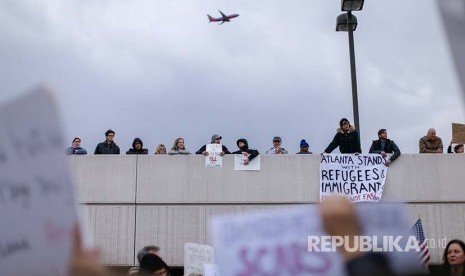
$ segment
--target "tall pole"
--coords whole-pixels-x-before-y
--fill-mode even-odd
[[[352,89],[353,111],[354,121],[354,125],[358,132],[360,137],[359,113],[358,108],[358,100],[357,89],[356,70],[355,62],[354,43],[352,26],[349,22],[352,22],[352,15],[351,11],[348,11],[348,27],[349,46],[351,77]]]

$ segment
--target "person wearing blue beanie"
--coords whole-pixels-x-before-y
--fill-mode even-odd
[[[300,143],[300,151],[295,154],[311,154],[313,153],[309,151],[309,145],[306,141],[305,139],[302,139]]]

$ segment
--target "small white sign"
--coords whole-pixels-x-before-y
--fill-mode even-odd
[[[223,157],[220,155],[222,151],[222,145],[220,144],[207,144],[206,147],[206,151],[208,152],[208,156],[205,157],[205,167],[210,168],[221,168],[222,166]]]
[[[184,248],[184,275],[191,276],[204,275],[204,264],[215,264],[214,252],[213,247],[208,245],[193,243],[185,243]]]
[[[259,155],[252,160],[246,165],[244,165],[244,160],[248,157],[244,154],[235,154],[234,157],[234,170],[249,171],[259,171],[261,170],[260,166],[261,162],[260,155]]]

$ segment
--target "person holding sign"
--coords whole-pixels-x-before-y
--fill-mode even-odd
[[[98,144],[95,150],[94,154],[120,154],[120,149],[116,144],[114,141],[115,132],[110,129],[105,132],[105,134],[106,140],[103,142]]]
[[[436,136],[436,131],[434,128],[430,128],[427,133],[427,135],[419,139],[419,152],[422,153],[443,153],[443,145],[442,140],[440,137]]]
[[[458,144],[454,146],[454,151],[452,152],[452,145],[454,142],[455,141],[451,140],[450,145],[449,144],[447,152],[449,153],[464,153],[464,144]]]
[[[86,155],[87,153],[86,149],[85,149],[80,146],[81,140],[79,137],[75,137],[72,142],[72,146],[66,149],[68,155]]]
[[[350,123],[347,118],[342,118],[339,123],[340,127],[335,135],[331,143],[327,147],[324,152],[328,154],[338,147],[341,154],[346,154],[354,154],[352,153],[358,154],[362,153],[359,135],[357,131],[354,127],[350,125]]]
[[[275,136],[273,139],[273,147],[267,151],[266,150],[266,154],[288,154],[288,151],[281,147],[282,140],[281,137]]]
[[[395,142],[387,138],[387,130],[385,129],[380,129],[378,132],[378,140],[374,140],[370,148],[369,153],[373,153],[380,154],[384,159],[387,157],[387,153],[393,153],[393,155],[386,161],[385,166],[389,167],[391,163],[401,155],[400,149],[398,147],[395,143]]]
[[[221,136],[217,134],[213,134],[211,138],[211,144],[221,144],[221,142],[222,136]],[[210,155],[209,154],[207,150],[206,151],[207,145],[203,145],[196,153],[197,154],[202,154],[206,156]],[[230,152],[227,148],[226,146],[222,145],[222,151],[220,154],[220,156],[224,156],[226,154],[230,154]]]
[[[233,154],[242,154],[246,157],[245,158],[243,162],[244,165],[248,165],[251,160],[252,160],[259,155],[259,154],[258,150],[253,149],[249,149],[247,140],[245,138],[241,138],[237,140],[237,145],[239,149],[239,150],[232,153]]]

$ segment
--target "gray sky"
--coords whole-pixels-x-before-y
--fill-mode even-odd
[[[200,0],[70,1],[2,0],[0,6],[0,104],[43,83],[52,86],[56,92],[69,144],[75,135],[82,138],[82,146],[92,153],[97,143],[104,140],[104,132],[109,128],[116,130],[116,141],[123,153],[129,148],[134,137],[140,137],[151,154],[158,143],[163,143],[170,149],[175,138],[184,137],[188,150],[195,151],[210,140],[212,133],[221,133],[225,145],[231,150],[236,150],[235,140],[246,137],[250,146],[264,153],[271,145],[272,136],[280,135],[283,139],[283,146],[291,152],[297,152],[301,138],[307,139],[313,152],[322,152],[334,136],[339,120],[345,116],[353,123],[348,41],[347,33],[335,32],[335,19],[340,13],[340,0],[285,1],[265,0]],[[389,138],[394,139],[404,153],[418,153],[418,139],[434,126],[447,147],[451,140],[451,122],[465,122],[461,94],[435,0],[392,0],[389,8],[381,1],[366,1],[363,11],[355,13],[360,24],[354,34],[358,85],[362,148],[366,153],[379,128],[387,128]],[[208,22],[206,14],[218,16],[218,8],[226,13],[239,13],[239,17],[223,25]]]

